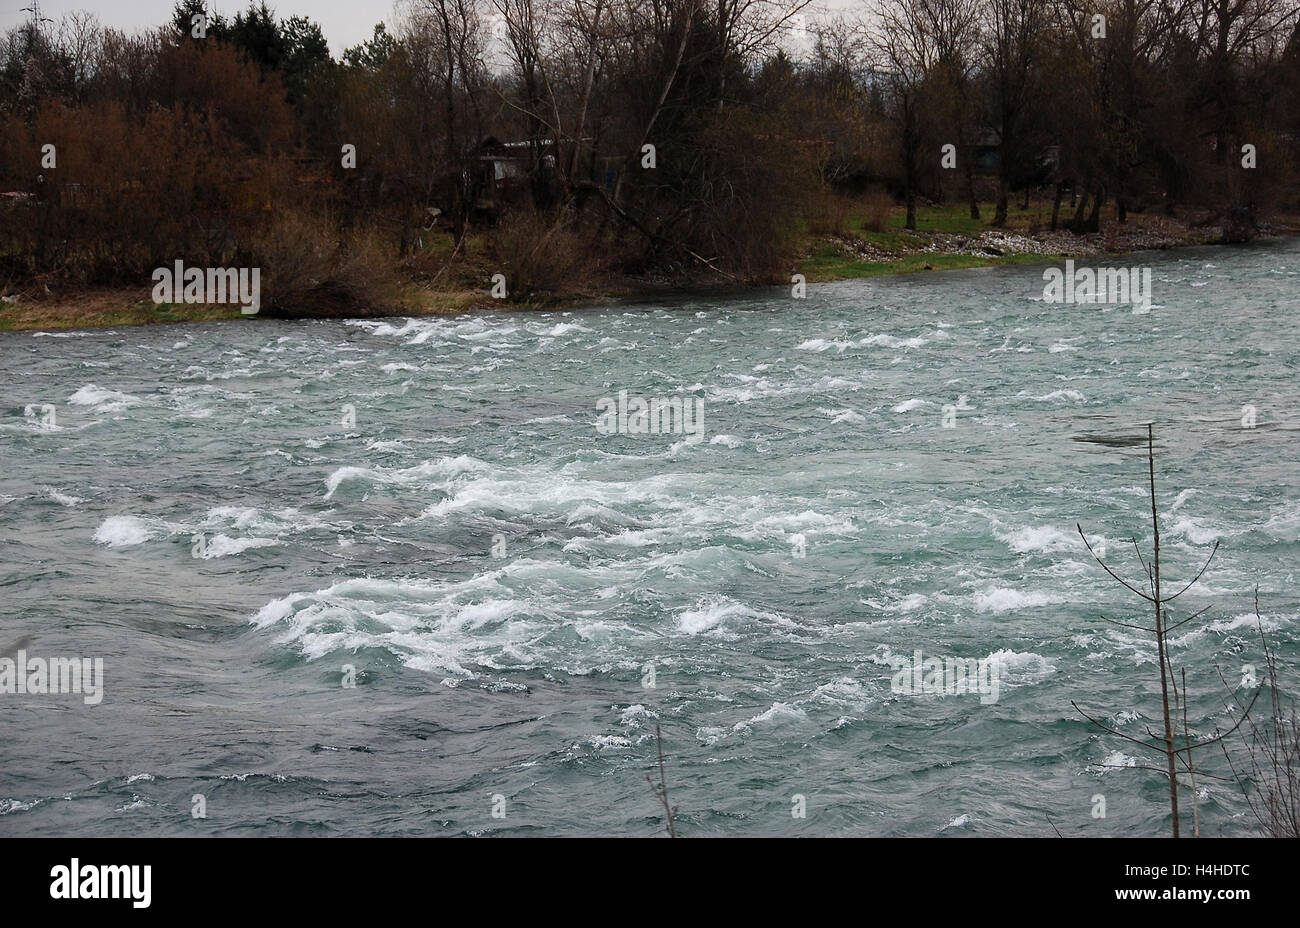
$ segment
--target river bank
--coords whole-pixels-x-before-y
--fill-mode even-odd
[[[1005,228],[991,228],[950,206],[920,210],[917,231],[903,230],[901,211],[896,211],[887,229],[875,232],[850,216],[839,231],[808,236],[792,271],[813,282],[1085,258],[1119,257],[1143,251],[1223,244],[1222,226],[1152,214],[1131,214],[1125,224],[1110,222],[1100,232],[1081,235],[1041,227],[1041,208],[1018,211]],[[0,297],[0,331],[38,331],[245,319],[237,305],[203,304],[156,304],[150,285],[55,292],[35,287]],[[660,298],[684,290],[681,281],[628,278],[542,304],[494,300],[487,285],[483,289],[411,287],[410,304],[394,311],[397,316],[429,316],[455,314],[477,309],[563,308],[589,304],[598,300]],[[1300,235],[1300,219],[1285,216],[1261,225],[1261,239]],[[690,290],[720,286],[734,291],[736,281],[719,276],[690,281]]]

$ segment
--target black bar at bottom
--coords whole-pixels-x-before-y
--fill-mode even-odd
[[[541,913],[539,906],[561,904],[555,911],[599,913],[600,899],[643,900],[664,915],[674,908],[672,897],[686,892],[694,914],[714,903],[722,910],[745,901],[766,905],[774,896],[815,906],[851,894],[864,911],[891,912],[898,897],[923,893],[911,903],[967,900],[958,911],[1097,912],[1184,913],[1194,908],[1225,918],[1262,904],[1273,909],[1294,899],[1295,872],[1288,873],[1286,848],[1265,840],[1198,840],[982,839],[975,841],[908,839],[713,839],[678,841],[592,839],[452,842],[423,839],[51,839],[2,840],[6,915],[36,911],[78,915],[114,912],[129,919],[184,916],[262,915],[283,911],[296,917],[366,917],[416,904],[446,915],[461,902],[485,915],[484,904]],[[1043,910],[1016,907],[1051,904]]]

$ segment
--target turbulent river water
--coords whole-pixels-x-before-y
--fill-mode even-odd
[[[1210,609],[1173,634],[1172,663],[1188,670],[1190,728],[1203,736],[1233,721],[1219,669],[1240,695],[1244,664],[1263,665],[1252,599],[1292,681],[1299,644],[1300,243],[1134,256],[1152,271],[1152,306],[1044,303],[1041,266],[819,284],[798,300],[785,290],[579,310],[360,321],[272,321],[0,335],[0,654],[103,659],[102,701],[65,693],[0,692],[0,834],[662,835],[655,727],[680,835],[1142,835],[1168,832],[1167,788],[1133,744],[1092,727],[1070,701],[1135,738],[1160,724],[1158,667],[1152,637],[1101,620],[1146,621],[1141,602],[1091,561],[1075,522],[1124,577],[1141,576],[1130,538],[1150,545],[1144,423],[1154,421],[1165,584],[1185,583],[1220,542],[1204,578],[1171,606],[1173,619]],[[703,400],[699,436],[607,432],[598,403],[628,397]],[[923,658],[970,658],[999,685],[988,693],[906,692],[895,672],[920,651]],[[1197,802],[1205,834],[1251,832],[1238,787],[1203,778]],[[1206,772],[1224,774],[1223,756],[1205,756]]]

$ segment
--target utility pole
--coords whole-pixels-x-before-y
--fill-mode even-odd
[[[28,12],[32,14],[32,27],[35,32],[39,33],[42,29],[42,23],[53,23],[52,19],[41,16],[39,4],[39,0],[32,0],[32,5],[26,8],[22,8],[19,12]]]

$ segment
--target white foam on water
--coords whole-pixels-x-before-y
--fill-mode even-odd
[[[918,348],[928,344],[927,340],[921,337],[899,338],[889,334],[881,333],[861,339],[859,344],[869,346],[879,346],[892,349],[907,348]]]
[[[7,799],[5,800],[0,800],[0,816],[2,816],[16,812],[22,812],[31,810],[43,802],[45,800],[34,800],[30,802],[25,802],[15,799]]]
[[[632,742],[626,737],[615,735],[599,735],[591,738],[588,742],[591,746],[598,749],[609,748],[626,748],[632,746]]]
[[[770,724],[775,725],[801,721],[807,718],[806,712],[796,706],[781,702],[774,702],[769,709],[743,722],[739,722],[734,725],[732,731],[740,732],[751,728],[756,725]]]
[[[592,330],[576,323],[558,323],[551,328],[540,333],[552,337],[558,337],[577,332],[589,332]]]
[[[924,406],[931,406],[935,403],[922,399],[916,398],[899,403],[891,408],[894,413],[905,413]]]
[[[689,494],[680,493],[680,487],[694,483],[695,478],[690,473],[672,473],[623,482],[558,476],[553,469],[537,466],[511,472],[503,477],[479,477],[445,489],[452,493],[449,497],[432,504],[422,512],[420,518],[442,518],[454,512],[492,510],[522,513],[549,513],[563,516],[568,524],[578,524],[582,519],[594,517],[609,519],[621,524],[635,523],[635,519],[622,513],[618,507],[628,504],[646,504],[669,505],[676,509],[687,509],[691,504]]]
[[[1036,591],[1021,591],[991,584],[988,588],[971,595],[971,603],[977,612],[1003,613],[1021,609],[1029,609],[1068,601],[1062,596]]]
[[[1086,397],[1081,392],[1073,389],[1061,389],[1050,392],[1044,395],[1031,397],[1034,401],[1041,402],[1052,402],[1066,400],[1074,402],[1086,402]],[[1023,391],[1017,396],[1026,396],[1027,394]]]
[[[1098,766],[1099,772],[1103,774],[1116,767],[1125,768],[1135,767],[1138,761],[1136,757],[1122,753],[1124,752],[1116,750],[1107,755]]]
[[[742,524],[747,522],[753,525],[755,531],[735,530],[740,538],[762,538],[774,535],[783,536],[795,533],[808,535],[819,533],[840,536],[854,536],[860,530],[852,521],[835,515],[820,513],[809,509],[797,512],[785,512],[769,516],[759,516],[760,509],[737,514],[736,520]]]
[[[918,611],[930,602],[928,595],[917,593],[913,593],[905,596],[896,603],[887,604],[883,607],[883,611],[895,613],[905,613]]]
[[[677,620],[679,629],[687,635],[694,636],[704,632],[711,631],[729,623],[734,624],[737,620],[759,618],[778,618],[768,613],[759,612],[744,604],[724,596],[702,598],[694,607],[679,614]]]
[[[1239,534],[1235,532],[1225,532],[1205,525],[1194,517],[1187,516],[1176,519],[1165,531],[1170,537],[1182,537],[1194,545],[1209,545],[1226,534]]]
[[[1055,660],[1033,652],[1019,652],[1008,649],[1002,649],[988,654],[984,660],[999,667],[999,680],[1004,685],[1018,686],[1036,683],[1055,673],[1057,668]]]
[[[74,508],[84,500],[80,497],[72,496],[64,493],[52,487],[47,487],[43,488],[46,497],[55,502],[63,506],[70,508]]]
[[[1267,633],[1275,633],[1289,625],[1296,617],[1285,615],[1272,615],[1262,614],[1258,617],[1252,612],[1211,620],[1207,617],[1200,627],[1184,626],[1188,631],[1182,634],[1170,636],[1171,646],[1182,648],[1196,643],[1206,636],[1210,635],[1249,639],[1253,646],[1257,644],[1260,626]]]
[[[866,422],[866,418],[855,410],[850,408],[842,409],[831,409],[819,408],[817,412],[832,417],[832,424],[840,424],[844,423],[853,424],[861,424]]]
[[[1019,346],[1015,347],[1010,346],[1010,336],[1005,336],[1003,344],[999,348],[990,349],[989,353],[1002,353],[1006,352],[1027,353],[1033,353],[1035,350],[1033,346],[1023,344]]]
[[[859,680],[846,676],[818,686],[802,703],[812,703],[837,707],[847,706],[856,710],[862,710],[878,699],[877,694],[869,691]]]
[[[1284,501],[1272,512],[1263,526],[1263,530],[1276,540],[1288,542],[1300,542],[1300,501]]]
[[[623,709],[620,714],[620,724],[627,727],[640,728],[644,722],[659,720],[660,716],[655,712],[648,709],[642,704],[634,704]]]
[[[488,465],[478,459],[463,455],[453,457],[444,457],[424,462],[408,468],[396,469],[374,468],[349,465],[338,468],[326,478],[326,492],[323,499],[329,500],[345,482],[363,482],[382,485],[408,485],[428,482],[436,478],[452,478],[463,474],[480,473],[490,469]]]
[[[126,515],[109,517],[102,522],[92,538],[96,542],[114,548],[134,546],[156,537],[161,533],[156,522],[152,524],[139,517]]]
[[[525,560],[461,581],[350,579],[311,593],[294,593],[269,602],[250,618],[250,623],[262,629],[278,628],[277,643],[294,645],[309,662],[337,652],[375,648],[387,650],[409,668],[437,675],[450,675],[449,683],[478,677],[484,670],[529,669],[549,660],[562,660],[564,673],[583,674],[598,666],[605,651],[598,645],[575,654],[570,647],[560,654],[546,648],[544,638],[567,624],[561,608],[549,609],[543,600],[521,596],[511,586],[531,587],[543,578],[560,584],[569,578],[556,575],[552,564]],[[621,624],[610,637],[618,646],[647,637],[647,631]],[[573,666],[586,658],[594,662],[591,667]]]
[[[725,740],[729,732],[726,728],[715,726],[705,726],[697,729],[696,738],[703,744],[707,746],[711,746]],[[4,814],[1,810],[0,814]]]
[[[604,535],[597,539],[585,538],[575,538],[566,543],[563,550],[568,551],[581,551],[585,552],[593,550],[595,543],[635,548],[649,547],[682,540],[682,531],[675,527],[639,530],[624,529],[614,534]]]
[[[68,397],[67,404],[75,406],[92,406],[96,412],[107,412],[120,410],[141,402],[140,397],[100,387],[94,384],[89,384],[81,387]]]
[[[285,508],[273,510],[242,506],[221,506],[208,509],[198,527],[204,529],[227,527],[242,531],[280,536],[297,534],[313,530],[334,530],[338,527],[333,523],[316,516],[302,513],[298,508]]]
[[[837,400],[841,399],[844,391],[857,391],[863,389],[864,383],[839,376],[823,375],[812,381],[776,383],[765,377],[729,373],[722,376],[741,383],[737,386],[706,386],[700,383],[696,383],[686,388],[687,392],[706,391],[706,399],[713,402],[728,402],[745,403],[760,399],[807,395],[816,396],[830,394]]]
[[[1008,532],[994,531],[995,537],[1004,542],[1014,551],[1018,553],[1045,552],[1061,552],[1082,550],[1083,546],[1077,535],[1069,533],[1053,526],[1032,527],[1027,526]],[[1096,540],[1092,539],[1095,546]]]
[[[834,347],[838,352],[842,352],[851,346],[851,342],[837,340],[820,338],[814,338],[805,340],[796,346],[795,350],[806,351],[823,352]]]

